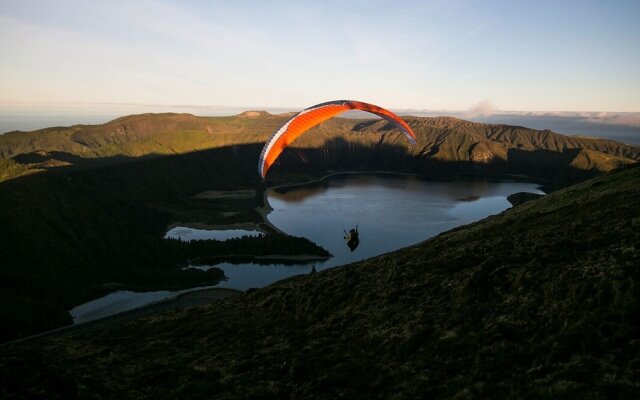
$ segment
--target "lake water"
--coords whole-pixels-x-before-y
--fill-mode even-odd
[[[220,283],[218,287],[243,290],[265,286],[293,275],[309,273],[314,266],[318,271],[368,258],[418,243],[445,231],[501,212],[511,206],[505,197],[516,192],[543,193],[535,183],[472,181],[450,182],[429,181],[406,176],[336,175],[320,182],[294,187],[269,190],[266,195],[272,211],[266,216],[270,223],[288,234],[305,237],[328,250],[335,257],[323,262],[300,263],[293,265],[270,265],[221,263],[214,266],[223,269],[227,280]],[[176,295],[173,291],[143,293],[119,292],[110,294],[111,298],[101,298],[75,308],[72,313],[78,322],[127,310]],[[244,230],[210,231],[185,227],[173,227],[166,236],[185,240],[202,239],[223,239],[258,233]],[[360,245],[352,253],[343,239],[344,230],[359,227]],[[198,266],[205,269],[213,266]]]
[[[75,307],[69,311],[70,314],[75,324],[83,323],[113,315],[178,296],[189,292],[203,289],[205,288],[194,288],[178,291],[166,291],[136,292],[123,290],[114,292],[102,297]]]
[[[413,177],[356,175],[337,175],[321,182],[285,189],[267,191],[268,202],[273,210],[267,216],[269,222],[288,234],[305,237],[328,250],[335,256],[327,261],[293,265],[263,265],[247,264],[235,265],[224,263],[215,266],[223,270],[228,279],[218,286],[244,290],[254,287],[262,287],[281,279],[297,274],[310,272],[313,265],[318,271],[368,258],[418,243],[445,231],[501,212],[511,206],[506,197],[512,193],[521,192],[543,193],[535,183],[477,181],[451,182],[427,181]],[[346,245],[343,232],[357,226],[359,231],[360,245],[352,252]]]

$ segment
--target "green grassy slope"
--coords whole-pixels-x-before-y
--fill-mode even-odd
[[[21,176],[27,175],[31,173],[38,172],[37,169],[30,169],[29,167],[22,164],[18,163],[11,159],[0,159],[0,182],[17,178]]]
[[[275,128],[284,121],[284,117],[266,115],[258,118],[230,117],[198,117],[188,114],[142,114],[122,117],[101,125],[76,125],[69,127],[48,128],[29,132],[10,132],[0,136],[0,158],[9,158],[24,154],[40,151],[55,152],[62,152],[90,159],[117,155],[136,156],[154,153],[163,154],[181,153],[198,149],[225,146],[230,139],[236,144],[257,141],[256,137],[262,137]]]
[[[634,168],[573,186],[480,221],[442,234],[424,243],[351,265],[291,279],[208,306],[137,321],[90,334],[36,340],[0,349],[0,395],[69,397],[77,395],[94,398],[322,398],[405,399],[428,398],[565,398],[569,399],[640,398],[640,200],[640,168]]]

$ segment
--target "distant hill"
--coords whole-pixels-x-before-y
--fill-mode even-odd
[[[404,399],[533,398],[601,399],[605,398],[636,399],[640,397],[640,345],[640,289],[640,168],[634,167],[564,189],[472,224],[455,229],[422,243],[361,262],[287,280],[206,306],[136,321],[84,334],[32,340],[0,349],[0,396],[34,397],[45,392],[48,398],[215,398]]]
[[[198,117],[188,114],[143,114],[119,118],[101,125],[76,125],[69,127],[57,127],[28,132],[9,132],[0,136],[0,158],[14,158],[21,155],[40,152],[49,153],[63,153],[68,156],[76,156],[80,162],[84,159],[93,159],[122,156],[127,157],[139,157],[147,155],[176,154],[233,144],[238,144],[255,142],[266,134],[260,132],[262,127],[275,127],[280,122],[280,118],[266,116],[257,120],[241,116],[212,118]]]
[[[609,171],[640,160],[640,147],[607,140],[573,137],[516,126],[474,123],[450,117],[404,117],[418,135],[418,145],[409,148],[397,130],[385,121],[338,118],[325,122],[294,142],[293,148],[311,150],[326,149],[329,142],[343,141],[345,149],[400,148],[404,159],[423,173],[425,159],[447,162],[469,162],[477,164],[494,164],[519,166],[518,172],[530,172],[538,166],[573,168],[584,171]],[[122,117],[101,125],[79,125],[50,128],[29,132],[10,132],[0,136],[0,158],[12,160],[21,165],[24,172],[67,166],[92,166],[118,163],[135,158],[184,153],[228,146],[264,142],[290,115],[272,115],[264,111],[248,111],[233,117],[198,117],[188,114],[145,114]],[[313,168],[321,169],[340,167],[326,159],[352,155],[340,153],[315,162]],[[0,164],[0,180],[15,177],[16,173],[4,173]]]

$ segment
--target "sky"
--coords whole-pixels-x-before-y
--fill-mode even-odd
[[[479,1],[463,0],[433,1],[242,1],[161,1],[0,0],[0,113],[75,111],[87,115],[140,109],[164,111],[185,108],[205,110],[222,109],[299,109],[328,100],[357,99],[397,110],[457,110],[466,115],[492,115],[496,110],[526,112],[587,112],[622,116],[640,127],[640,1]]]

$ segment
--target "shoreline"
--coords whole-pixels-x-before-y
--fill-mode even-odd
[[[200,222],[191,222],[187,223],[173,222],[167,227],[167,231],[176,227],[182,226],[196,229],[217,230],[255,230],[264,234],[273,233],[288,234],[278,228],[268,220],[268,216],[273,210],[268,200],[268,191],[286,188],[293,188],[320,183],[329,178],[342,175],[357,175],[388,176],[409,177],[422,178],[434,181],[462,181],[474,178],[479,179],[481,177],[467,176],[455,176],[450,179],[441,179],[427,176],[417,173],[409,173],[375,170],[377,171],[341,171],[331,172],[325,175],[318,177],[309,177],[305,180],[299,182],[281,183],[266,187],[262,190],[255,190],[256,197],[262,191],[262,205],[258,205],[254,209],[259,215],[262,221],[257,223],[251,222],[234,223],[226,225],[222,224],[217,224],[213,225]],[[547,195],[548,193],[542,188],[546,188],[545,183],[525,175],[508,174],[504,174],[500,176],[486,177],[482,180],[502,182],[500,181],[523,181],[537,184]],[[231,196],[230,191],[224,191],[226,196]],[[238,191],[245,193],[250,189],[242,189]]]
[[[526,175],[516,174],[501,174],[493,176],[460,175],[456,175],[448,179],[433,177],[418,173],[400,172],[375,170],[373,171],[340,171],[332,172],[323,176],[299,182],[291,183],[282,183],[267,187],[264,191],[265,193],[270,190],[276,190],[282,188],[292,188],[321,182],[331,177],[342,175],[360,175],[385,176],[414,177],[432,181],[443,182],[453,182],[471,180],[482,180],[495,182],[512,181],[524,181],[541,185],[547,184],[541,180]]]
[[[248,230],[246,231],[256,230],[256,224],[249,222],[235,223],[223,225],[224,224],[208,224],[201,222],[173,222],[167,226],[165,234],[172,229],[179,227],[183,227],[195,229],[206,230],[218,230],[222,231],[233,230]]]
[[[122,323],[141,318],[149,317],[173,310],[181,310],[186,308],[205,305],[244,293],[244,291],[229,288],[207,287],[202,288],[176,294],[167,298],[152,302],[139,307],[80,323],[75,323],[7,342],[0,343],[0,347],[8,346],[25,341],[33,339],[68,334],[74,334],[83,333],[95,329],[99,329],[105,326]]]
[[[436,181],[463,181],[474,177],[472,176],[465,177],[457,175],[450,179],[441,179],[430,177],[417,173],[409,173],[375,170],[377,171],[342,171],[332,172],[317,178],[310,178],[304,181],[295,183],[282,183],[267,187],[262,191],[263,195],[263,205],[259,206],[255,209],[260,215],[264,222],[254,225],[259,229],[262,223],[280,233],[286,233],[280,230],[268,221],[267,216],[273,210],[268,201],[267,193],[272,190],[277,190],[283,188],[294,188],[319,183],[331,177],[342,175],[358,175],[387,176],[412,177],[421,178]],[[497,176],[484,178],[484,180],[495,181],[524,181],[537,184],[542,191],[548,194],[545,190],[543,190],[545,183],[525,175],[509,174],[503,174],[502,177]],[[479,179],[481,177],[475,177],[475,179]]]
[[[231,255],[202,257],[197,257],[187,262],[190,264],[187,268],[207,265],[215,267],[218,264],[231,261],[228,260],[248,261],[249,262],[262,261],[277,264],[286,264],[287,262],[296,261],[307,263],[318,261],[325,261],[331,259],[333,255],[324,256],[308,254],[294,255],[280,255],[276,254],[268,255],[262,255],[258,256],[252,255],[233,254]],[[200,260],[216,260],[214,264],[193,264],[193,262],[197,262]]]

